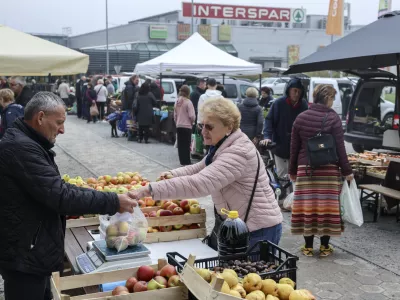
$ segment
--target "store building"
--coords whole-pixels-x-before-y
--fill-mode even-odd
[[[202,4],[197,4],[194,10],[193,29],[199,33],[217,47],[233,55],[249,61],[262,64],[264,68],[273,67],[285,67],[331,43],[332,38],[325,33],[327,15],[307,15],[305,9],[289,9]],[[115,65],[122,65],[121,71],[131,72],[137,63],[146,61],[162,54],[171,49],[189,37],[191,33],[191,3],[183,3],[182,10],[177,10],[129,22],[128,24],[115,27],[109,29],[110,69]],[[106,34],[105,30],[98,31],[70,37],[68,41],[68,46],[91,55],[91,64],[88,72],[104,72],[105,64]],[[346,13],[344,23],[344,29],[345,35],[352,31],[349,5]],[[95,61],[92,65],[92,55]],[[340,37],[333,37],[334,41]]]

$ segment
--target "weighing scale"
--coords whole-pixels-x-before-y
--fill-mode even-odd
[[[150,256],[150,250],[145,246],[141,244],[129,247],[125,250],[118,253],[116,249],[111,249],[107,248],[105,240],[93,241],[93,248],[87,252],[76,257],[76,261],[79,268],[82,273],[93,273],[111,271],[139,267],[143,265],[151,265],[152,263]]]

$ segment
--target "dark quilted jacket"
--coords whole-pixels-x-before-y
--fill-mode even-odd
[[[241,120],[240,129],[248,136],[251,141],[256,137],[261,137],[262,133],[263,125],[263,115],[261,105],[260,107],[256,98],[246,98],[238,107],[241,113]]]
[[[54,161],[54,153],[51,149],[54,145],[19,118],[14,122],[14,128],[9,128],[0,143],[0,268],[15,270],[21,272],[47,276],[56,271],[62,271],[63,267],[65,228],[66,224],[65,215],[77,215],[94,213],[105,214],[115,214],[119,208],[118,195],[111,193],[104,193],[77,187],[66,183],[61,178],[57,166]]]
[[[328,113],[324,128],[322,132],[326,134],[332,134],[334,137],[336,142],[337,152],[339,158],[338,165],[341,169],[342,175],[345,176],[352,174],[352,170],[347,157],[344,141],[344,133],[341,120],[338,114],[333,110],[321,104],[312,104],[311,108],[298,116],[293,126],[291,138],[290,165],[289,172],[292,176],[297,174],[297,167],[300,165],[308,165],[307,152],[307,143],[308,139],[316,135],[320,131],[324,117]]]

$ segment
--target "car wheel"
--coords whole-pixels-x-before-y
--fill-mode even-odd
[[[382,122],[382,125],[386,125],[387,124],[391,126],[393,122],[393,113],[387,113],[384,118]]]
[[[270,89],[271,93],[271,96],[275,95],[273,89]]]
[[[356,151],[358,153],[363,153],[364,151],[364,146],[362,145],[356,144],[352,144],[352,146],[355,152]]]

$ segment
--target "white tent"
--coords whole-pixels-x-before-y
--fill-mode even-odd
[[[13,76],[13,75],[30,76],[46,76],[50,73],[52,75],[69,75],[83,73],[87,72],[89,61],[88,55],[76,51],[68,48],[25,33],[13,29],[6,26],[0,25],[0,75]]]
[[[214,46],[203,38],[200,34],[194,33],[191,37],[176,47],[162,55],[146,62],[137,65],[134,72],[141,75],[156,75],[161,74],[165,75],[194,74],[204,74],[209,75],[213,74],[226,75],[253,75],[262,74],[262,65],[251,63],[233,56]]]

